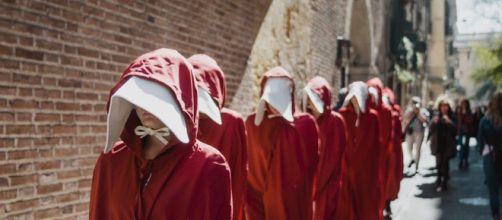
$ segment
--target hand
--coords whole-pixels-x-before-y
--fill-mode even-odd
[[[443,115],[442,119],[447,123],[450,123],[451,121],[447,115]]]
[[[433,119],[434,124],[435,123],[438,123],[439,121],[439,117],[437,116],[436,115]]]
[[[416,107],[413,108],[413,113],[418,114],[419,113],[419,109]]]

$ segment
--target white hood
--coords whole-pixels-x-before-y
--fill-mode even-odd
[[[369,94],[370,94],[374,97],[373,101],[375,105],[378,105],[380,101],[379,99],[380,99],[378,92],[378,90],[374,87],[369,87],[368,90]]]
[[[324,105],[325,105],[320,96],[311,89],[311,88],[307,86],[303,89],[304,91],[303,110],[306,111],[306,107],[308,106],[308,102],[307,98],[310,99],[317,111],[318,112],[321,114],[324,112]]]
[[[114,144],[119,138],[132,110],[137,106],[152,114],[165,124],[174,135],[183,143],[188,143],[189,141],[185,120],[176,100],[167,88],[158,83],[138,77],[131,77],[112,95],[107,120],[107,136],[106,145],[104,151],[106,153],[110,151]]]
[[[263,90],[263,93],[258,103],[255,120],[255,125],[259,125],[262,121],[265,113],[265,107],[267,103],[279,112],[282,117],[288,121],[293,122],[293,118],[292,93],[292,87],[288,79],[280,78],[271,78],[267,80],[267,81]]]
[[[197,90],[198,92],[198,106],[199,112],[204,114],[206,115],[212,120],[219,125],[223,124],[222,123],[221,115],[220,110],[216,104],[216,103],[212,98],[206,89],[203,88],[199,86]]]
[[[363,114],[366,110],[366,100],[368,96],[368,87],[365,82],[360,81],[356,81],[356,82],[351,83],[348,88],[348,93],[346,97],[345,98],[343,105],[344,107],[348,105],[353,96],[354,97],[355,97],[358,103],[360,109]]]

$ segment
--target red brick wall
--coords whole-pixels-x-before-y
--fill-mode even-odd
[[[123,69],[136,57],[143,53],[159,47],[176,48],[187,57],[195,53],[206,53],[218,60],[227,75],[230,99],[235,93],[260,24],[270,3],[270,0],[158,1],[141,2],[124,0],[112,1],[79,1],[69,0],[35,1],[8,0],[0,2],[0,219],[57,217],[65,219],[86,218],[91,178],[95,160],[105,141],[106,121],[105,107],[109,89],[114,85]]]

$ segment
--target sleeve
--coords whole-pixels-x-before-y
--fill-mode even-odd
[[[210,182],[209,185],[209,196],[208,200],[211,201],[210,206],[210,220],[231,219],[232,217],[232,200],[231,183],[230,170],[227,163],[222,156],[217,156],[215,160],[214,160],[208,164],[208,171],[206,174]]]
[[[102,179],[101,177],[102,175],[101,166],[103,158],[103,154],[101,154],[98,159],[95,166],[93,173],[91,188],[90,200],[89,209],[89,218],[90,220],[94,220],[101,219],[100,216],[100,210],[106,209],[103,203],[99,203],[103,201],[105,201],[101,192],[102,190],[100,186],[101,185],[100,183]]]
[[[480,121],[479,126],[478,124],[477,142],[477,149],[480,154],[482,154],[483,148],[486,142],[485,137],[486,135],[484,130],[484,126],[486,119],[483,117]]]
[[[231,162],[233,167],[231,167],[232,173],[232,184],[234,204],[234,211],[237,211],[241,213],[234,213],[234,216],[242,216],[242,211],[245,201],[247,182],[247,136],[245,127],[244,122],[240,117],[236,121],[235,134],[235,138],[233,138],[232,149],[233,161]]]

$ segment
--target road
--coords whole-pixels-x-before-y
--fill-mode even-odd
[[[394,213],[392,219],[403,220],[434,220],[438,219],[443,220],[481,220],[491,219],[490,211],[488,201],[488,194],[487,189],[484,183],[484,176],[482,164],[482,158],[475,152],[474,145],[476,143],[471,143],[470,156],[470,165],[468,170],[458,170],[458,156],[450,161],[450,169],[451,179],[449,183],[447,191],[437,192],[435,182],[436,178],[435,161],[434,157],[430,153],[430,149],[429,144],[422,145],[422,156],[419,169],[419,174],[412,176],[409,175],[412,171],[405,166],[405,177],[401,183],[401,187],[398,199],[391,204]],[[405,156],[405,164],[409,161],[407,149],[403,143],[403,152]],[[470,142],[475,142],[474,139]]]

